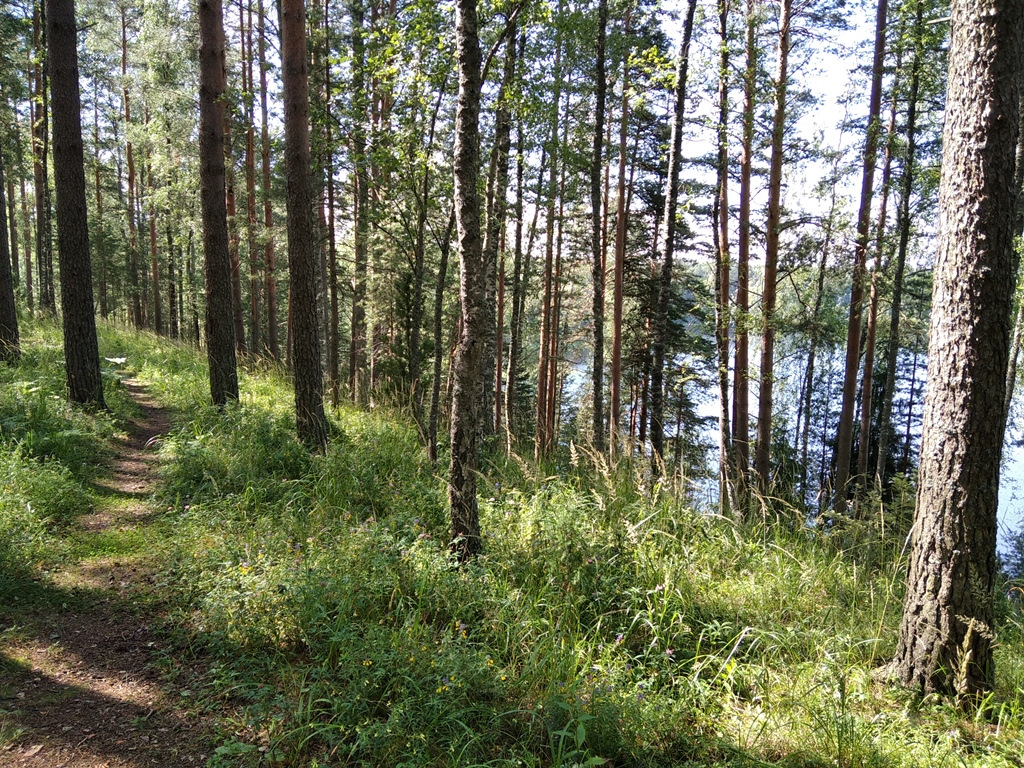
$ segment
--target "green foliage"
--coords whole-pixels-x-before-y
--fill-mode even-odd
[[[624,463],[610,472],[577,457],[562,477],[544,477],[526,462],[494,467],[481,484],[486,555],[459,569],[448,555],[444,483],[427,464],[413,430],[379,413],[334,412],[341,433],[324,456],[307,459],[297,450],[271,382],[262,396],[220,415],[205,412],[169,439],[164,453],[174,555],[170,576],[196,645],[216,659],[207,680],[210,701],[231,699],[239,708],[230,736],[217,754],[218,765],[306,765],[614,765],[645,766],[776,763],[798,766],[1006,765],[1022,733],[1014,664],[1006,664],[1000,692],[974,722],[952,707],[915,702],[877,682],[871,670],[891,654],[900,608],[903,565],[890,538],[894,523],[862,526],[852,538],[795,524],[746,528],[695,512],[667,491],[649,492],[643,472]],[[1013,658],[1019,643],[1010,627],[1002,658]]]

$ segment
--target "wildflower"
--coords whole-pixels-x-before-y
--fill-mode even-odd
[[[369,667],[373,665],[373,660],[368,658],[363,660],[362,665],[365,667]]]
[[[620,644],[624,641],[624,637],[623,633],[619,633],[616,637],[615,644]]]

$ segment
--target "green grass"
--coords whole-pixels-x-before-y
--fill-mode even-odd
[[[997,691],[970,712],[942,700],[922,700],[880,681],[876,671],[893,653],[902,599],[905,508],[886,510],[886,520],[831,536],[793,524],[782,509],[775,524],[743,526],[699,513],[668,491],[651,496],[641,467],[605,468],[577,454],[557,476],[524,461],[495,460],[480,481],[485,556],[460,569],[447,554],[446,482],[426,458],[413,427],[395,414],[333,410],[331,446],[325,455],[310,457],[295,440],[288,382],[272,371],[244,371],[242,402],[220,413],[207,405],[205,366],[195,353],[175,343],[102,328],[103,355],[127,359],[119,368],[150,381],[153,394],[174,407],[181,418],[162,446],[159,503],[166,513],[155,528],[68,535],[71,499],[85,480],[57,457],[103,443],[117,428],[117,419],[81,414],[46,398],[47,417],[64,430],[72,422],[84,436],[59,438],[61,448],[43,456],[15,437],[3,444],[22,498],[52,500],[33,517],[3,512],[20,537],[4,557],[30,570],[46,558],[119,556],[142,551],[164,562],[156,586],[174,608],[169,624],[209,667],[202,686],[192,690],[188,706],[209,712],[232,712],[210,766],[686,766],[1019,766],[1024,747],[1024,619],[1017,604],[1001,604]],[[42,378],[46,364],[25,362],[23,378]]]

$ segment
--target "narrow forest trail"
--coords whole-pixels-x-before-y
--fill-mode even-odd
[[[170,429],[170,414],[149,396],[143,383],[131,380],[124,383],[142,412],[116,447],[109,473],[96,480],[96,503],[93,512],[78,519],[67,534],[83,557],[77,562],[69,562],[36,583],[23,598],[32,607],[15,614],[15,626],[0,634],[0,709],[4,714],[7,746],[0,752],[0,766],[16,768],[172,768],[205,765],[209,756],[212,730],[206,717],[186,706],[196,671],[177,663],[165,637],[158,630],[163,610],[155,591],[149,526],[156,511],[150,498],[156,482],[159,438]]]

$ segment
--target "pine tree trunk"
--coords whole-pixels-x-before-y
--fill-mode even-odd
[[[368,400],[364,381],[367,358],[366,293],[367,283],[369,223],[369,181],[366,128],[367,113],[365,80],[366,56],[363,32],[364,17],[363,0],[351,0],[350,10],[352,18],[351,47],[353,60],[351,85],[354,116],[352,139],[355,168],[354,236],[354,264],[352,282],[352,301],[349,370],[350,392],[353,402],[365,404]]]
[[[602,238],[602,181],[607,81],[606,74],[607,0],[599,0],[595,74],[595,121],[590,170],[592,283],[593,359],[591,380],[593,401],[592,422],[593,443],[596,451],[601,452],[605,451],[604,372],[604,303],[605,283]]]
[[[76,26],[73,0],[47,0],[47,38],[53,117],[53,140],[64,339],[67,385],[71,401],[105,408],[95,321],[87,215],[84,149],[82,137]]]
[[[5,204],[3,188],[12,189],[5,177],[2,152],[0,152],[0,361],[7,363],[16,362],[20,356],[20,343],[17,312],[15,303],[14,284],[11,255],[6,220],[2,214]],[[14,251],[15,261],[18,256]]]
[[[994,685],[993,626],[999,469],[1005,424],[1002,410],[1013,287],[1013,237],[1018,190],[1006,170],[1014,167],[1024,58],[1024,6],[1015,0],[954,0],[951,5],[951,36],[939,203],[940,229],[934,279],[919,482],[904,610],[894,665],[901,683],[928,692],[978,694]]]
[[[246,342],[242,303],[241,278],[240,243],[237,224],[237,203],[235,189],[235,173],[232,144],[232,121],[230,105],[224,110],[224,144],[223,148],[225,164],[226,184],[225,190],[227,218],[229,238],[229,253],[231,272],[231,305],[236,353],[237,356],[244,356],[246,352]]]
[[[314,231],[312,182],[310,174],[309,99],[309,69],[306,42],[306,17],[304,0],[283,0],[281,21],[282,81],[284,96],[285,158],[287,190],[287,226],[290,290],[290,308],[292,315],[294,383],[298,437],[311,450],[323,450],[327,443],[327,427],[323,404],[323,378],[321,366],[316,289],[314,241],[310,234]]]
[[[259,37],[259,54],[261,121],[261,148],[264,219],[264,281],[267,306],[266,310],[267,322],[267,350],[274,360],[280,360],[277,314],[277,297],[274,231],[274,222],[273,218],[268,107],[268,97],[266,51],[266,20],[263,0],[258,1]]]
[[[763,504],[770,491],[771,424],[774,388],[774,360],[776,288],[781,218],[781,193],[789,54],[792,13],[792,0],[781,0],[778,58],[775,88],[775,100],[769,174],[768,218],[766,224],[766,251],[762,297],[762,328],[757,436],[754,464],[757,485]]]
[[[35,112],[33,120],[34,132],[33,144],[35,161],[34,172],[36,207],[36,260],[39,309],[53,316],[56,311],[56,305],[54,288],[51,201],[49,181],[49,78],[48,33],[47,10],[43,4],[45,0],[40,0],[34,19],[35,45],[38,58],[35,70]]]
[[[839,419],[836,452],[836,473],[833,508],[838,517],[846,512],[852,448],[853,427],[856,408],[857,376],[859,369],[863,297],[867,282],[866,259],[869,236],[873,182],[879,144],[882,82],[886,39],[885,38],[888,0],[878,0],[875,33],[875,46],[861,189],[850,303],[843,396]]]
[[[630,54],[627,50],[623,64],[621,109],[619,139],[618,190],[616,224],[614,285],[613,289],[612,352],[610,387],[609,455],[614,459],[619,451],[618,441],[621,418],[621,395],[624,271],[627,229],[626,180],[627,146],[629,103],[628,84],[629,76]],[[628,37],[630,27],[630,10],[628,6],[624,22],[625,33]]]
[[[900,320],[904,273],[909,244],[911,221],[911,199],[915,178],[917,130],[917,113],[923,52],[924,10],[924,0],[918,0],[914,28],[914,51],[908,95],[908,107],[905,134],[906,145],[903,174],[901,181],[900,202],[897,216],[899,233],[890,312],[889,339],[886,357],[886,374],[880,407],[876,476],[884,487],[886,476],[886,468],[899,347]]]
[[[27,199],[25,179],[23,175],[20,179],[20,202],[22,218],[24,265],[24,275],[27,306],[30,312],[34,309],[34,286],[31,253],[31,230]]]
[[[696,0],[689,0],[677,62],[674,106],[671,133],[669,160],[665,189],[665,203],[662,223],[660,279],[657,286],[655,312],[653,321],[650,434],[652,450],[652,466],[655,477],[659,476],[664,466],[664,383],[665,351],[670,301],[681,161],[683,124],[687,82],[689,51],[696,5]]]
[[[242,62],[246,136],[245,157],[246,199],[247,216],[246,223],[247,246],[249,259],[250,305],[249,321],[250,325],[250,339],[249,348],[253,355],[258,355],[262,349],[261,328],[261,267],[257,242],[258,219],[256,190],[254,89],[253,80],[253,19],[252,0],[247,0],[247,15],[244,31],[245,48]]]
[[[100,314],[103,319],[107,319],[109,313],[106,238],[101,180],[100,146],[99,131],[99,105],[98,84],[94,90],[94,121],[93,125],[94,153],[93,160],[96,207],[97,211],[97,220],[95,224],[95,234],[98,281],[98,293]],[[17,284],[17,273],[14,280]],[[13,262],[17,264],[16,257]]]
[[[149,204],[149,229],[152,285],[154,329],[158,335],[165,332],[163,321],[160,292],[160,282],[157,241],[157,224],[154,199],[155,195],[155,188],[153,176],[152,162],[150,161],[147,171]]]
[[[138,241],[135,205],[135,186],[136,182],[133,145],[131,138],[131,104],[127,73],[128,50],[127,41],[127,5],[120,8],[121,28],[121,72],[124,83],[122,93],[124,115],[125,149],[127,172],[127,214],[129,236],[128,253],[127,257],[131,298],[132,322],[136,328],[143,328],[142,307],[138,271]]]
[[[226,81],[225,46],[221,0],[197,0],[200,38],[199,58],[200,62],[199,128],[200,191],[202,217],[206,307],[205,336],[210,374],[211,396],[215,405],[222,407],[239,396],[233,321],[231,307],[231,271],[225,190],[226,176],[224,157],[225,93]]]
[[[749,280],[752,180],[754,145],[754,130],[758,51],[756,37],[758,0],[747,0],[746,15],[744,89],[742,152],[740,164],[739,221],[737,252],[737,280],[735,296],[736,334],[734,362],[732,446],[731,464],[736,485],[734,514],[744,517],[749,510],[749,371]]]

